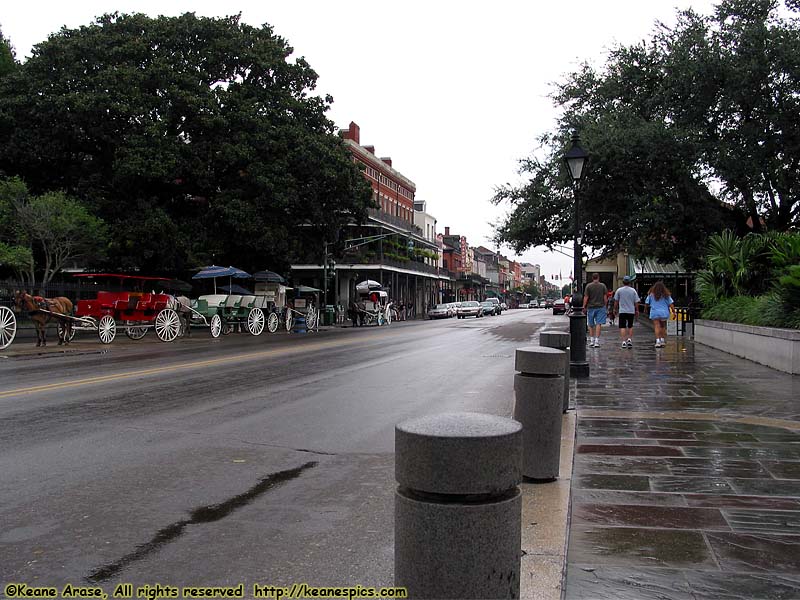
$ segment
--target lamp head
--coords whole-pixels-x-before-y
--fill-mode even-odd
[[[573,180],[577,182],[581,179],[584,167],[589,155],[579,144],[580,139],[576,130],[572,135],[572,146],[569,151],[565,154],[564,159],[568,167]]]

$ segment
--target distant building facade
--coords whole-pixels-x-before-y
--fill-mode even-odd
[[[450,277],[441,273],[439,258],[441,252],[436,233],[436,219],[427,212],[423,203],[421,212],[415,210],[416,186],[413,181],[394,168],[391,157],[377,157],[374,146],[360,144],[360,128],[354,121],[340,133],[354,161],[363,167],[364,176],[372,187],[373,199],[379,208],[368,210],[368,221],[362,226],[351,225],[345,235],[352,249],[341,256],[330,267],[329,282],[324,280],[324,267],[320,264],[292,264],[293,280],[298,283],[329,290],[328,301],[345,306],[356,300],[355,285],[365,279],[377,280],[388,291],[392,301],[413,305],[415,314],[422,315],[429,305],[441,301],[442,291],[450,281]],[[363,241],[372,236],[374,241]]]

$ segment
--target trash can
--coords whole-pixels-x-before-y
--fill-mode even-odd
[[[300,333],[304,334],[307,333],[307,326],[306,319],[304,315],[298,315],[294,320],[292,332],[296,333]]]
[[[323,319],[322,324],[326,326],[334,325],[335,321],[335,307],[332,305],[326,305],[323,315]]]

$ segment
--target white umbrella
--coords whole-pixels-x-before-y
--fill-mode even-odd
[[[359,292],[381,290],[383,286],[379,282],[372,280],[366,280],[361,282],[356,285],[356,290]]]

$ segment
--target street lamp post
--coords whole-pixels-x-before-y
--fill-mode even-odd
[[[573,378],[589,377],[589,367],[586,357],[586,316],[583,312],[582,281],[582,249],[580,207],[578,190],[580,180],[583,174],[585,164],[589,157],[588,153],[579,146],[579,136],[577,132],[572,133],[572,146],[564,157],[573,180],[574,200],[574,240],[573,253],[574,265],[573,269],[575,288],[571,301],[572,311],[570,315],[570,373]]]

